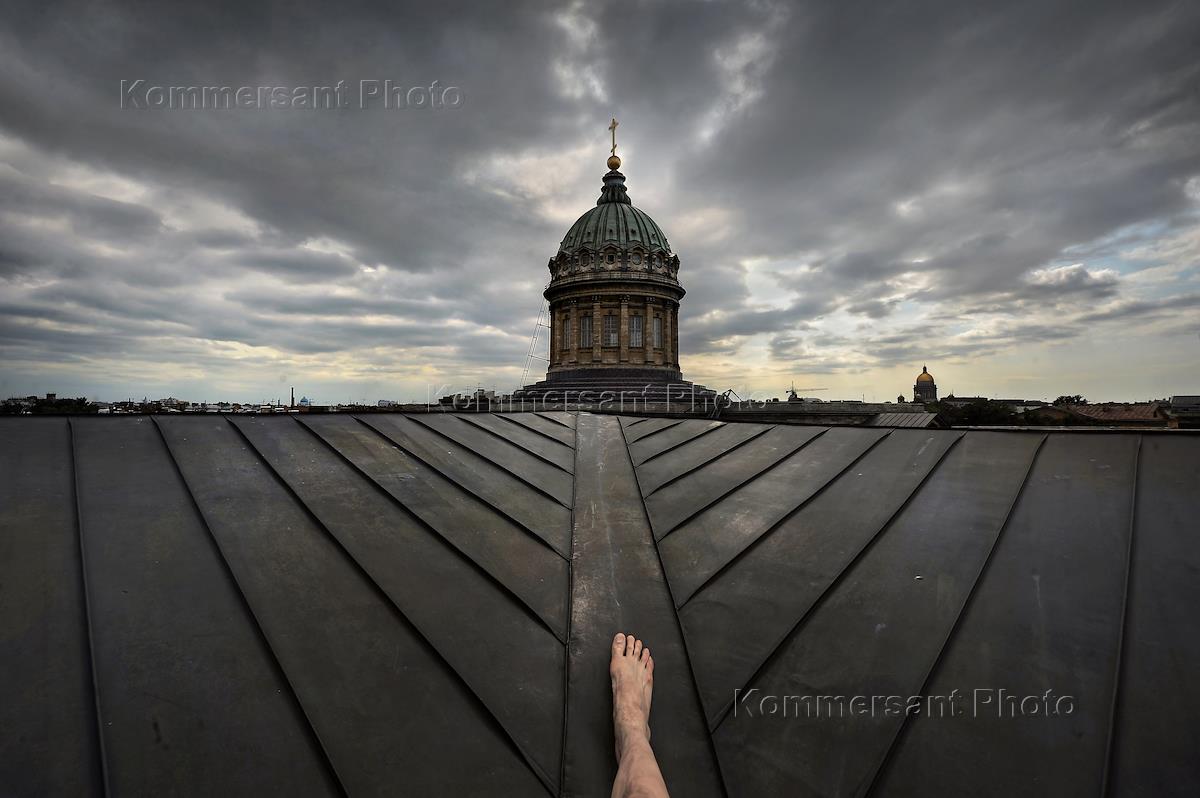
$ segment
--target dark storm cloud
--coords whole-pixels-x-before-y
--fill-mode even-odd
[[[879,319],[884,318],[892,314],[899,303],[899,300],[871,299],[847,305],[846,309],[849,313],[863,315],[873,319]]]
[[[744,340],[762,338],[778,361],[803,355],[834,370],[856,365],[821,348],[856,346],[864,362],[885,365],[935,353],[951,358],[1080,334],[1089,324],[1162,316],[1184,299],[1131,297],[1117,270],[1088,264],[1103,238],[1151,221],[1167,231],[1195,225],[1187,181],[1200,174],[1199,13],[1194,5],[1164,2],[995,3],[597,3],[558,7],[537,3],[350,3],[331,8],[314,4],[10,4],[0,36],[0,269],[4,319],[0,344],[29,362],[80,353],[195,352],[184,340],[231,342],[305,355],[395,347],[408,359],[447,368],[519,367],[552,251],[571,217],[592,204],[603,164],[603,122],[617,113],[632,196],[663,225],[684,262],[683,353],[734,353]],[[464,104],[453,110],[132,111],[119,109],[119,81],[140,79],[160,85],[316,85],[373,80],[461,86]],[[782,297],[765,308],[748,286],[743,261],[768,258]],[[871,324],[853,340],[802,332],[803,325],[842,313]],[[561,175],[548,159],[587,146],[584,176]],[[962,337],[961,321],[987,315],[992,337]],[[907,308],[920,307],[929,324],[898,320]]]
[[[356,274],[361,268],[349,258],[342,255],[308,251],[259,251],[233,254],[228,257],[230,261],[239,266],[269,273],[290,281],[310,281],[314,278],[325,280],[334,280]]]
[[[65,190],[30,179],[0,166],[0,212],[19,217],[62,219],[73,233],[92,238],[106,238],[122,241],[145,238],[161,228],[161,218],[150,209],[138,205]]]
[[[744,336],[770,332],[788,325],[795,317],[789,309],[774,309],[772,310],[749,310],[715,315],[692,322],[691,328],[698,334],[703,336],[707,342],[714,343],[732,336]]]

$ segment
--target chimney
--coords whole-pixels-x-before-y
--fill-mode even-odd
[[[291,408],[295,408],[295,404],[294,385],[291,389]]]

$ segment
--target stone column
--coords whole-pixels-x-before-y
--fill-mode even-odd
[[[570,326],[569,333],[569,364],[578,364],[578,354],[579,326],[576,302],[572,299],[569,309]]]
[[[673,310],[669,304],[665,304],[664,311],[663,328],[664,342],[664,364],[669,366],[673,364],[674,358],[673,320],[674,315]]]
[[[560,327],[560,311],[552,309],[550,313],[549,327],[550,327],[549,343],[548,366],[555,366],[558,362]]]
[[[672,342],[673,364],[678,370],[679,364],[679,347],[678,314],[677,310],[672,312]]]
[[[644,360],[646,364],[654,364],[653,323],[653,316],[655,311],[655,307],[651,298],[647,297],[644,306],[643,334]]]
[[[619,361],[623,363],[627,363],[629,359],[629,344],[630,338],[629,331],[628,294],[621,297],[620,309],[619,330]]]
[[[656,306],[653,299],[647,297],[645,305],[643,327],[644,360],[648,364],[657,365],[655,358],[653,328]]]
[[[601,306],[598,296],[593,298],[593,304],[591,328],[592,336],[592,362],[599,364],[602,360],[602,350],[603,320]]]

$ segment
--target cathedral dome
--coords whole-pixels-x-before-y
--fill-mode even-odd
[[[645,252],[670,253],[670,246],[662,230],[647,213],[633,206],[627,193],[624,174],[613,169],[604,176],[601,195],[594,207],[582,215],[571,227],[560,244],[559,252],[573,255],[585,250],[594,252],[611,245],[623,251],[641,248]]]
[[[928,373],[926,367],[923,366],[922,373],[917,376],[916,381],[918,383],[925,383],[923,382],[933,383],[934,379],[932,375]]]
[[[643,403],[650,394],[665,402],[670,385],[684,384],[679,363],[679,307],[686,292],[677,278],[681,259],[672,252],[664,232],[649,215],[635,207],[629,198],[616,149],[616,119],[608,126],[614,137],[599,200],[571,226],[547,265],[551,277],[543,293],[549,312],[550,341],[546,381],[529,388],[536,391],[592,391],[598,389],[637,393]]]

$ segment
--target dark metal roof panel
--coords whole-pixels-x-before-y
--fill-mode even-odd
[[[562,411],[540,411],[533,414],[539,417],[558,423],[571,429],[575,429],[576,425],[576,414],[572,412]]]
[[[523,412],[502,414],[497,417],[504,420],[524,426],[541,434],[557,440],[573,449],[575,444],[575,433],[573,429],[536,413]]]
[[[516,446],[540,460],[550,464],[569,474],[573,472],[574,464],[573,435],[571,444],[567,444],[518,424],[503,420],[508,416],[498,414],[483,413],[479,414],[464,414],[458,417],[491,433],[499,439]]]
[[[646,507],[656,539],[661,539],[682,523],[759,474],[775,465],[824,433],[826,429],[815,427],[780,426],[769,429],[766,433],[686,474],[645,498]]]
[[[650,460],[676,448],[699,436],[711,432],[724,426],[724,422],[689,419],[647,439],[629,443],[629,450],[635,466],[639,466]]]
[[[14,795],[97,795],[103,792],[102,760],[93,686],[79,534],[76,515],[71,434],[67,418],[12,418],[0,418],[0,674],[0,784]]]
[[[628,428],[624,432],[626,443],[632,443],[654,434],[682,424],[682,420],[670,418],[654,418]]]
[[[767,425],[738,423],[725,425],[709,434],[699,436],[672,450],[669,455],[645,463],[636,469],[638,480],[643,496],[647,496],[670,482],[695,469],[734,450],[748,441],[769,431],[771,427]]]
[[[570,474],[526,451],[510,440],[501,439],[464,420],[473,416],[469,414],[432,414],[416,414],[410,418],[433,430],[447,439],[480,455],[568,508],[571,506],[573,485]]]
[[[1200,663],[1200,637],[1196,617],[1200,602],[1200,536],[1197,531],[1200,513],[1200,438],[1171,435],[1142,435],[1138,463],[1125,631],[1121,644],[1121,662],[1114,717],[1108,782],[1113,795],[1148,796],[1200,794],[1200,778],[1196,758],[1197,720],[1200,716],[1200,681],[1192,677]]]

